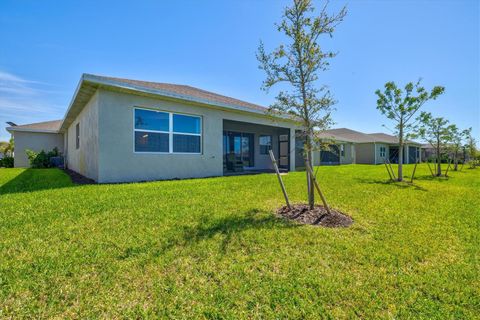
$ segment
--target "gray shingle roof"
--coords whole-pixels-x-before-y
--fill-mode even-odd
[[[63,120],[53,120],[55,121],[50,121],[34,123],[9,127],[6,129],[9,131],[21,131],[42,132],[57,132],[60,128],[62,121]]]
[[[333,129],[327,130],[319,134],[319,138],[330,139],[340,141],[358,143],[377,143],[398,144],[398,138],[395,136],[383,133],[376,133],[368,134],[353,130],[345,128],[339,128],[337,129]],[[411,141],[407,141],[405,142],[417,144],[417,142]]]
[[[340,128],[336,129],[332,129],[321,132],[320,137],[328,139],[330,136],[333,140],[349,142],[362,143],[375,142],[374,138],[364,133],[349,129],[345,128]]]
[[[204,90],[186,85],[153,82],[112,77],[93,75],[89,75],[96,78],[114,82],[159,90],[170,92],[178,95],[200,99],[216,103],[239,106],[255,110],[264,111],[268,110],[265,107],[244,101],[226,96]]]

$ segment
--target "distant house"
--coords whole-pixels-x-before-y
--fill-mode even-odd
[[[384,163],[387,159],[392,163],[398,163],[399,152],[398,137],[382,133],[373,133],[369,134],[345,128],[340,128],[322,132],[321,137],[333,141],[337,141],[336,146],[343,146],[344,150],[351,149],[348,159],[349,163],[366,164],[379,164]],[[413,141],[406,141],[404,146],[403,163],[414,163],[421,158],[420,151],[421,144]]]
[[[436,156],[436,149],[429,143],[425,144],[422,144],[421,147],[421,155],[422,159],[427,160]]]

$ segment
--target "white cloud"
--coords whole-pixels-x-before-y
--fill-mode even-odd
[[[30,123],[58,119],[62,117],[66,107],[58,103],[59,97],[62,97],[67,93],[58,91],[52,91],[45,88],[52,85],[27,79],[11,73],[0,70],[0,141],[5,140],[9,138],[9,134],[5,129],[7,120],[20,124]]]

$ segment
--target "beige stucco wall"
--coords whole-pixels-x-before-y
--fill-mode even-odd
[[[354,158],[354,151],[352,147],[352,143],[343,143],[339,144],[339,149],[341,144],[345,145],[344,146],[344,156],[340,155],[340,164],[350,164],[354,163],[353,156]]]
[[[67,130],[65,142],[66,142],[66,164],[68,168],[85,176],[96,181],[98,180],[98,152],[99,148],[98,139],[98,129],[99,125],[98,118],[98,91],[91,99],[77,117],[70,125]],[[80,125],[80,145],[79,149],[76,149],[76,126],[78,122]]]
[[[372,143],[356,143],[355,146],[356,163],[359,164],[374,164],[375,160],[375,151],[374,144]]]
[[[223,120],[241,121],[260,124],[295,129],[294,123],[285,121],[275,122],[267,117],[238,112],[232,112],[191,104],[175,102],[144,96],[134,95],[100,89],[97,93],[99,97],[98,120],[100,124],[98,138],[98,182],[103,183],[199,177],[216,176],[223,175]],[[140,107],[171,112],[177,112],[195,115],[202,117],[202,154],[175,154],[135,153],[133,128],[134,120],[134,107]],[[294,171],[295,159],[292,149],[290,160],[290,168]],[[294,143],[294,130],[290,130],[290,142]]]
[[[37,152],[44,150],[45,152],[52,151],[56,146],[61,153],[65,152],[64,151],[63,144],[63,134],[47,133],[25,132],[17,131],[13,133],[15,143],[14,162],[14,167],[29,167],[30,164],[25,151],[27,149]]]

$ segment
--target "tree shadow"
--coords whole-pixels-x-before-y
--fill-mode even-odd
[[[26,169],[12,179],[0,186],[0,195],[8,194],[32,192],[37,191],[55,189],[76,186],[72,182],[69,176],[58,169]]]
[[[423,175],[421,176],[415,177],[415,180],[426,181],[438,181],[442,182],[447,181],[450,179],[450,176],[444,177],[446,176],[437,176],[427,175]]]
[[[383,185],[387,185],[396,187],[400,189],[406,189],[411,188],[414,190],[427,192],[428,190],[422,187],[410,182],[409,180],[401,182],[389,180],[376,179],[364,178],[356,178],[354,179],[360,183],[369,184]],[[418,179],[414,178],[414,181]]]
[[[259,231],[268,229],[291,228],[301,227],[300,225],[288,220],[281,219],[265,211],[257,209],[253,209],[238,215],[232,215],[218,219],[212,220],[204,217],[196,226],[190,227],[184,227],[181,233],[181,237],[175,241],[168,241],[168,245],[164,246],[163,251],[166,251],[177,245],[188,245],[206,240],[211,239],[218,235],[223,236],[220,246],[220,250],[223,255],[226,251],[229,244],[232,240],[233,236],[248,230],[255,230]]]

